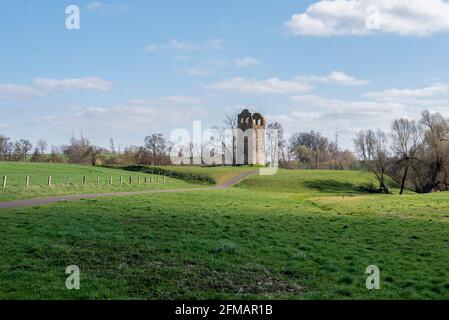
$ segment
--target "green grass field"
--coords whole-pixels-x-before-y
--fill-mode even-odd
[[[160,169],[168,173],[172,172],[178,174],[183,179],[188,182],[196,184],[213,184],[220,185],[239,174],[245,171],[251,170],[255,170],[257,169],[248,166],[232,167],[213,167],[179,166],[134,166],[128,167],[124,166],[117,168],[122,168],[128,170],[140,172],[156,172]]]
[[[246,189],[255,191],[273,193],[271,192],[294,193],[300,194],[303,196],[311,196],[331,194],[358,194],[366,192],[371,188],[375,190],[378,184],[376,181],[375,176],[365,172],[357,171],[340,171],[318,170],[280,170],[275,176],[265,176],[257,175],[243,182],[240,186]],[[387,179],[389,186],[393,187],[393,192],[396,185],[391,179]]]
[[[227,190],[198,191],[187,193],[153,194],[121,198],[102,198],[21,209],[0,211],[0,248],[2,255],[0,266],[0,299],[203,299],[207,298],[280,299],[449,299],[449,193],[393,195],[368,194],[363,191],[374,181],[370,174],[359,172],[331,171],[281,171],[274,177],[253,176],[235,187]],[[70,291],[65,288],[65,267],[75,264],[81,268],[81,291]],[[365,267],[375,264],[381,269],[381,290],[370,291],[365,288]]]
[[[98,167],[76,165],[60,164],[34,163],[0,162],[0,201],[45,197],[57,195],[97,193],[132,191],[140,191],[158,189],[163,189],[190,188],[196,186],[189,183],[174,179],[164,180],[163,177],[152,174],[133,172],[123,170]],[[7,176],[7,185],[6,190],[2,188],[3,176]],[[27,176],[30,176],[29,187],[25,189],[25,181]],[[48,177],[52,175],[52,185],[48,188]],[[123,179],[123,184],[119,184],[121,176]],[[84,177],[86,177],[86,184],[83,184]],[[109,184],[110,178],[112,176],[112,184]],[[98,176],[100,183],[96,184]],[[143,183],[147,177],[147,184]],[[132,182],[129,183],[130,176]]]

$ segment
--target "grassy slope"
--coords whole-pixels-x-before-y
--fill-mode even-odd
[[[164,170],[169,171],[178,172],[182,174],[186,174],[184,178],[189,178],[189,175],[191,175],[190,179],[192,183],[202,183],[199,181],[195,181],[195,175],[209,177],[212,182],[219,185],[227,181],[241,173],[245,171],[252,170],[257,170],[254,168],[246,166],[236,167],[210,167],[188,166],[163,166],[159,167],[145,166],[136,166],[135,168],[139,168],[143,172],[147,171],[152,172],[160,168]],[[134,171],[134,167],[128,167],[133,170]]]
[[[97,199],[32,208],[3,211],[0,215],[0,248],[3,257],[0,266],[0,298],[138,298],[151,299],[176,298],[281,298],[299,299],[330,298],[344,299],[363,298],[449,298],[449,270],[446,265],[449,258],[448,222],[449,218],[449,193],[426,195],[357,195],[354,186],[369,184],[372,178],[366,174],[342,172],[307,172],[281,171],[277,177],[252,177],[234,189],[183,194],[161,194],[124,198]],[[65,266],[77,264],[82,272],[80,292],[65,290]],[[365,268],[373,263],[381,268],[381,291],[365,290]],[[318,190],[315,185],[300,181],[312,180],[320,180],[319,186],[333,185],[332,190]],[[333,181],[340,182],[337,189]]]
[[[302,195],[315,196],[318,194],[322,195],[327,194],[359,194],[371,186],[375,189],[378,184],[375,179],[374,175],[365,172],[357,171],[340,171],[318,170],[280,170],[275,176],[263,176],[257,175],[243,182],[240,186],[246,189],[255,191],[266,192],[300,193]],[[388,179],[388,185],[395,187],[394,182]]]
[[[6,201],[19,199],[34,198],[58,195],[96,193],[132,191],[138,191],[142,190],[192,187],[194,185],[178,180],[171,180],[164,183],[160,176],[160,183],[156,183],[157,179],[157,175],[150,175],[142,173],[136,173],[122,170],[88,166],[61,164],[29,163],[16,163],[0,162],[0,201]],[[30,176],[30,187],[27,189],[24,188],[26,176]],[[2,189],[2,183],[4,175],[8,176],[6,189]],[[52,185],[49,189],[47,185],[48,176],[52,176]],[[146,185],[143,182],[145,177],[152,182]],[[87,179],[87,185],[82,185],[84,175]],[[109,186],[109,178],[113,176],[113,184]],[[97,176],[100,177],[100,184],[96,185]],[[123,177],[124,184],[120,185],[120,177]],[[67,178],[70,177],[70,186],[67,185]],[[132,184],[129,184],[129,177],[132,177]],[[140,184],[137,183],[140,176]]]
[[[186,172],[201,173],[208,175],[219,185],[239,174],[245,171],[252,170],[252,168],[248,167],[210,167],[206,168],[196,167],[179,167],[169,166],[165,168],[172,170],[182,171]]]

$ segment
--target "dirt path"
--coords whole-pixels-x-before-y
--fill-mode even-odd
[[[223,190],[231,187],[255,173],[257,171],[245,171],[239,175],[225,182],[221,185],[212,187],[203,188],[181,189],[152,190],[148,191],[128,192],[103,193],[101,194],[85,194],[60,196],[38,199],[29,199],[6,202],[0,202],[0,209],[6,209],[50,204],[60,202],[81,200],[82,199],[89,199],[103,197],[110,197],[129,196],[142,195],[156,193],[178,193],[200,191]]]

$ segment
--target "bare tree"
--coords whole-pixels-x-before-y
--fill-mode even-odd
[[[396,158],[396,164],[401,168],[402,172],[400,195],[403,194],[408,173],[411,165],[413,161],[416,161],[416,154],[421,143],[422,137],[422,131],[419,125],[417,125],[414,121],[410,121],[402,118],[394,121],[392,125],[392,151]]]
[[[283,150],[285,143],[283,138],[284,132],[283,126],[278,122],[275,122],[268,124],[267,128],[266,139],[266,153],[267,153],[266,157],[271,164],[275,159],[279,159],[284,160],[285,158],[285,154],[283,154]]]
[[[449,173],[449,121],[441,116],[439,113],[432,114],[426,110],[422,114],[421,124],[424,126],[424,134],[423,141],[417,150],[417,161],[413,161],[411,165],[413,172],[413,181],[416,191],[420,193],[429,193],[436,189],[439,185],[443,185],[446,190],[449,184],[446,178]]]
[[[375,132],[371,130],[370,130],[365,131],[363,130],[356,133],[356,137],[353,141],[355,148],[356,152],[362,159],[362,160],[366,162],[371,160],[371,158],[373,151],[372,149],[375,143]]]
[[[63,147],[63,151],[68,157],[70,163],[85,164],[91,163],[90,153],[91,151],[91,145],[88,139],[82,137],[79,139],[72,138],[69,146]]]
[[[162,134],[152,134],[151,136],[147,136],[144,140],[145,144],[145,150],[149,155],[149,160],[150,164],[155,165],[162,165],[167,163],[167,142],[164,138]]]
[[[59,147],[52,145],[51,147],[51,151],[49,161],[53,163],[61,163],[63,162],[63,158],[60,155],[61,151],[59,148]]]
[[[21,139],[21,140],[15,142],[14,145],[14,158],[17,162],[18,161],[24,160],[26,163],[27,159],[27,155],[30,150],[32,150],[32,145],[30,141],[25,139]]]
[[[46,148],[47,150],[48,145],[46,140],[42,139],[38,140],[36,147],[39,151],[41,155],[44,155],[45,153]]]
[[[372,157],[373,168],[372,170],[375,174],[379,182],[380,186],[380,192],[384,191],[385,193],[389,193],[389,189],[386,184],[385,180],[387,169],[389,162],[388,144],[387,135],[379,129],[376,132],[373,146],[369,149],[372,153],[371,157]]]
[[[8,154],[8,149],[10,141],[10,138],[7,137],[3,135],[0,135],[0,161],[6,159]]]
[[[90,157],[90,162],[92,166],[96,166],[98,160],[99,154],[100,156],[103,151],[103,149],[99,147],[95,146],[90,146],[88,152],[88,153]]]
[[[379,183],[379,191],[382,192],[389,193],[389,189],[386,184],[386,174],[388,166],[390,162],[388,150],[388,144],[387,135],[379,129],[375,132],[371,130],[358,132],[354,141],[355,148],[359,155],[365,160],[365,164],[368,170],[374,173]]]
[[[231,151],[230,151],[232,155],[232,164],[235,166],[237,162],[236,159],[236,148],[238,121],[237,116],[235,115],[226,115],[224,121],[225,129],[229,129],[232,130],[232,142]]]

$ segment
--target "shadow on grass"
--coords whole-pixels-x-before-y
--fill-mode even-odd
[[[373,184],[367,185],[355,185],[347,182],[343,182],[329,179],[327,180],[321,179],[323,180],[305,181],[304,186],[317,191],[324,193],[342,193],[346,194],[351,193],[356,194],[379,193],[379,191]]]

